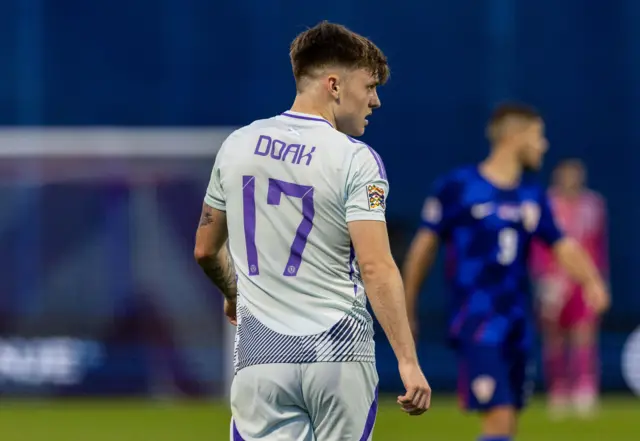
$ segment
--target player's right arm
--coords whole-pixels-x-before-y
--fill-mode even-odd
[[[385,217],[385,207],[388,185],[382,162],[376,153],[363,146],[353,156],[346,187],[346,220],[368,299],[376,316],[389,340],[398,360],[400,373],[407,391],[405,395],[397,399],[407,412],[417,415],[422,413],[430,407],[431,389],[419,366],[414,341],[412,337],[407,316],[403,285],[399,271],[391,253]]]
[[[228,248],[228,234],[225,197],[220,178],[220,162],[222,147],[216,158],[204,201],[200,221],[196,233],[194,252],[194,257],[207,276],[218,288],[225,298],[225,313],[232,324],[236,324],[236,307],[237,290],[235,266]]]
[[[414,341],[411,334],[407,318],[403,286],[399,271],[391,254],[386,223],[381,221],[360,220],[349,222],[349,230],[366,292],[374,312],[386,334],[400,363],[417,363],[417,356]]]
[[[409,319],[415,336],[419,327],[416,315],[418,299],[421,287],[430,271],[438,252],[440,241],[440,237],[446,233],[454,213],[452,207],[454,206],[452,202],[453,197],[452,186],[441,180],[435,184],[430,196],[426,200],[422,210],[420,227],[411,244],[403,265],[403,275]]]

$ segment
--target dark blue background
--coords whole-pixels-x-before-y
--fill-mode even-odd
[[[58,125],[192,126],[239,125],[286,110],[295,96],[288,58],[288,45],[297,33],[323,19],[340,22],[373,39],[388,55],[392,71],[391,82],[380,91],[383,107],[373,117],[365,138],[383,156],[391,183],[389,214],[400,257],[415,228],[424,193],[435,176],[455,165],[480,159],[487,151],[482,127],[494,103],[512,97],[534,103],[545,115],[551,144],[548,166],[565,156],[581,156],[589,167],[591,184],[609,200],[614,306],[605,323],[605,346],[611,371],[604,385],[620,387],[619,350],[625,334],[638,324],[640,315],[638,237],[640,213],[636,189],[640,186],[638,142],[640,138],[640,3],[634,0],[607,2],[600,0],[499,0],[428,2],[421,1],[331,0],[319,3],[292,1],[151,0],[94,2],[79,0],[6,0],[0,3],[0,125]],[[437,344],[442,336],[445,299],[440,277],[434,277],[423,299],[424,344],[421,348],[430,370],[441,372],[443,379],[452,380],[450,354]],[[381,372],[391,382],[395,376],[395,366],[381,363]],[[379,351],[386,354],[388,347],[381,343]]]

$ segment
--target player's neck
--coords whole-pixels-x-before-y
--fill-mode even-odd
[[[321,117],[331,123],[333,127],[336,127],[336,123],[333,114],[328,107],[329,106],[318,105],[318,100],[311,96],[306,94],[298,94],[295,99],[293,104],[290,110],[292,111]]]
[[[498,188],[512,188],[517,187],[522,177],[523,169],[519,161],[512,155],[504,154],[498,151],[494,151],[487,159],[480,163],[479,170],[482,176]]]

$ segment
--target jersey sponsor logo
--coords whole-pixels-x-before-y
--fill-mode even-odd
[[[436,224],[440,222],[442,217],[442,208],[440,203],[438,199],[431,197],[426,199],[423,207],[422,214],[424,220],[431,223]]]
[[[503,204],[498,207],[497,215],[501,219],[507,221],[514,222],[518,222],[521,218],[521,208],[519,205],[509,204]]]
[[[383,188],[379,186],[372,184],[368,184],[366,188],[367,190],[367,196],[370,210],[380,209],[383,210],[385,209],[385,192]]]
[[[476,204],[471,207],[471,212],[472,216],[476,219],[483,219],[494,213],[495,209],[494,203],[489,202],[484,203]]]
[[[486,375],[482,375],[474,379],[471,385],[471,389],[478,402],[482,404],[487,403],[492,399],[495,391],[496,386],[496,382],[494,378],[490,376]]]
[[[528,232],[533,233],[537,228],[539,223],[540,217],[540,209],[538,204],[534,202],[528,201],[524,201],[521,206],[521,213],[523,225]]]

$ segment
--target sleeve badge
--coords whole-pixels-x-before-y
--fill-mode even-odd
[[[385,190],[381,187],[373,184],[369,184],[366,186],[367,196],[370,211],[371,210],[380,209],[385,210]]]

